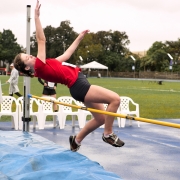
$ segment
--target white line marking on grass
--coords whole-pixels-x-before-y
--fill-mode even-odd
[[[116,88],[120,89],[118,88],[125,89],[130,89],[143,90],[154,91],[158,91],[171,92],[178,92],[179,94],[180,91],[177,91],[172,89],[168,90],[162,89],[161,90],[157,89],[147,89],[146,87],[140,88],[131,88],[125,87],[127,88],[119,87],[113,87]]]

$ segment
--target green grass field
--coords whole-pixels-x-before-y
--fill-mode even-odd
[[[91,84],[99,85],[103,87],[107,88],[117,93],[121,96],[127,96],[132,98],[135,102],[139,104],[140,110],[140,117],[148,118],[153,119],[176,119],[180,118],[180,110],[179,112],[180,104],[180,99],[179,101],[180,93],[180,82],[172,82],[164,81],[161,86],[155,82],[148,80],[129,79],[107,78],[87,78]],[[38,82],[37,78],[31,78],[31,87],[30,92],[34,95],[41,96],[42,91],[44,87]],[[62,96],[66,96],[64,95],[70,96],[68,88],[64,85],[58,84],[57,91],[57,97]],[[3,95],[8,95],[8,90],[9,86],[8,84],[4,84],[9,77],[10,76],[0,76],[1,83],[2,85],[2,89]],[[23,93],[23,85],[24,77],[19,77],[19,84],[20,92]]]

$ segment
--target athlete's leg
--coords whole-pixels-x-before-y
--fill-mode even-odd
[[[107,111],[116,113],[118,108],[120,104],[120,98],[118,94],[112,91],[99,86],[92,85],[87,93],[85,98],[85,102],[104,103],[108,104]],[[104,134],[108,134],[112,133],[112,129],[114,118],[115,117],[107,115],[105,119],[105,125]]]
[[[107,111],[116,113],[120,103],[120,99],[119,95],[112,91],[99,86],[91,85],[91,86],[85,97],[85,98],[84,102],[87,107],[95,108],[96,109],[103,110],[104,108],[103,103],[108,104]],[[102,125],[105,120],[105,125],[104,134],[107,135],[112,133],[113,132],[112,128],[114,120],[114,117],[112,116],[99,114],[97,113],[93,113],[94,117],[95,118],[90,121],[89,121],[76,137],[77,142],[81,142],[84,138],[88,134],[97,128],[101,125]],[[97,104],[100,103],[102,104]]]
[[[92,112],[92,114],[94,118],[88,121],[84,127],[77,135],[76,137],[76,141],[79,143],[90,133],[105,123],[105,117],[106,115],[98,113],[96,113]],[[86,107],[91,108],[102,110],[104,110],[104,108],[103,104],[97,103],[91,103],[87,102],[87,103],[85,102]]]

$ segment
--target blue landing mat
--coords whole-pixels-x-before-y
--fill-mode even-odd
[[[60,146],[37,135],[30,133],[18,131],[0,131],[0,179],[3,180],[66,180],[122,180],[119,176],[113,173],[105,171],[98,163],[90,160],[86,157],[80,154],[75,152],[75,153]]]

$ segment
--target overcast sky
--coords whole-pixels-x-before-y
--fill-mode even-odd
[[[72,26],[77,33],[87,29],[95,33],[102,30],[106,31],[113,30],[124,31],[128,35],[130,42],[129,49],[132,51],[143,51],[149,49],[152,44],[156,41],[160,41],[164,42],[167,40],[177,41],[180,36],[180,0],[91,0],[87,1],[83,0],[40,0],[41,6],[41,14],[40,16],[43,28],[49,25],[54,27],[58,27],[61,21],[70,20]],[[20,45],[26,46],[26,21],[27,5],[31,5],[31,31],[30,36],[35,31],[34,20],[34,11],[36,0],[0,0],[0,29],[1,33],[5,29],[10,29],[15,34],[17,41]]]

